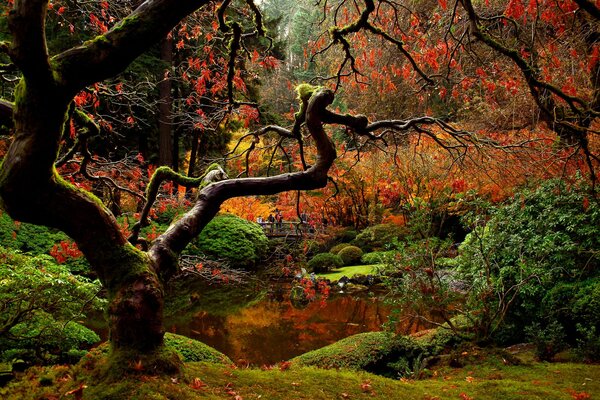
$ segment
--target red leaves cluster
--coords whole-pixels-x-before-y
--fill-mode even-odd
[[[76,259],[83,256],[82,252],[78,248],[76,243],[69,241],[64,240],[59,243],[60,244],[55,244],[50,251],[50,255],[55,259],[58,264],[61,264],[65,262],[70,258]]]

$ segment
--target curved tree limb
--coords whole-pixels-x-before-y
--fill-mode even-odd
[[[215,183],[206,187],[199,192],[198,199],[192,209],[176,222],[163,234],[156,239],[149,251],[150,257],[154,260],[159,274],[165,279],[173,275],[177,268],[176,257],[216,214],[224,201],[230,198],[253,195],[269,195],[291,190],[309,190],[324,187],[327,183],[327,174],[336,157],[335,147],[325,132],[323,125],[323,118],[326,107],[333,102],[334,96],[330,90],[320,90],[311,97],[306,112],[306,125],[316,145],[318,155],[315,164],[305,171],[284,174],[271,177],[231,179]]]

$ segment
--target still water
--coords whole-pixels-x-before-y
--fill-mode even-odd
[[[166,319],[166,330],[196,339],[213,347],[227,355],[237,364],[270,365],[324,346],[351,335],[364,332],[381,330],[390,313],[388,308],[380,298],[372,294],[356,295],[333,293],[326,299],[318,299],[301,307],[294,306],[289,298],[289,286],[278,284],[270,290],[249,294],[238,289],[216,288],[209,289],[204,288],[193,294],[194,304],[187,312],[179,312],[174,316]],[[210,290],[221,291],[220,296]]]

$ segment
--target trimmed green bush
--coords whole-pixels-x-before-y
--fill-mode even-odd
[[[360,263],[363,252],[359,247],[354,246],[350,245],[342,249],[338,254],[338,255],[342,260],[345,266],[356,265]]]
[[[308,263],[308,267],[312,272],[319,273],[327,272],[333,269],[339,268],[343,266],[343,262],[341,258],[337,255],[329,253],[321,253],[314,256]]]
[[[365,252],[379,251],[388,249],[404,237],[407,233],[407,228],[392,224],[379,224],[365,229],[357,235],[355,239],[350,242],[351,244],[361,248]]]
[[[339,252],[343,249],[349,246],[352,246],[348,243],[340,243],[335,245],[328,251],[332,254],[339,255]]]
[[[201,233],[183,252],[189,254],[204,255],[214,260],[223,260],[228,262],[234,267],[251,269],[255,267],[257,262],[266,255],[268,247],[268,239],[261,227],[257,224],[229,214],[224,214],[216,217],[210,222],[206,226]]]
[[[396,255],[397,251],[393,250],[388,251],[381,251],[366,253],[361,257],[361,263],[367,265],[380,264],[392,259]]]
[[[175,350],[182,358],[184,362],[206,362],[224,364],[232,364],[232,362],[227,356],[215,349],[201,342],[184,336],[171,333],[166,333],[164,337],[165,343],[166,346]]]

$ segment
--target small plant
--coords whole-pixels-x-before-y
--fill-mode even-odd
[[[536,323],[524,329],[526,334],[534,344],[536,349],[535,352],[538,359],[542,361],[552,361],[555,355],[566,348],[566,336],[562,327],[558,322],[554,321],[544,327],[542,327]]]
[[[316,273],[322,273],[330,271],[330,270],[342,267],[344,264],[341,258],[337,255],[329,253],[321,253],[316,255],[308,262],[308,266],[310,270]]]
[[[350,246],[344,247],[338,254],[341,259],[346,266],[359,264],[360,263],[363,252],[359,247],[354,246]]]

